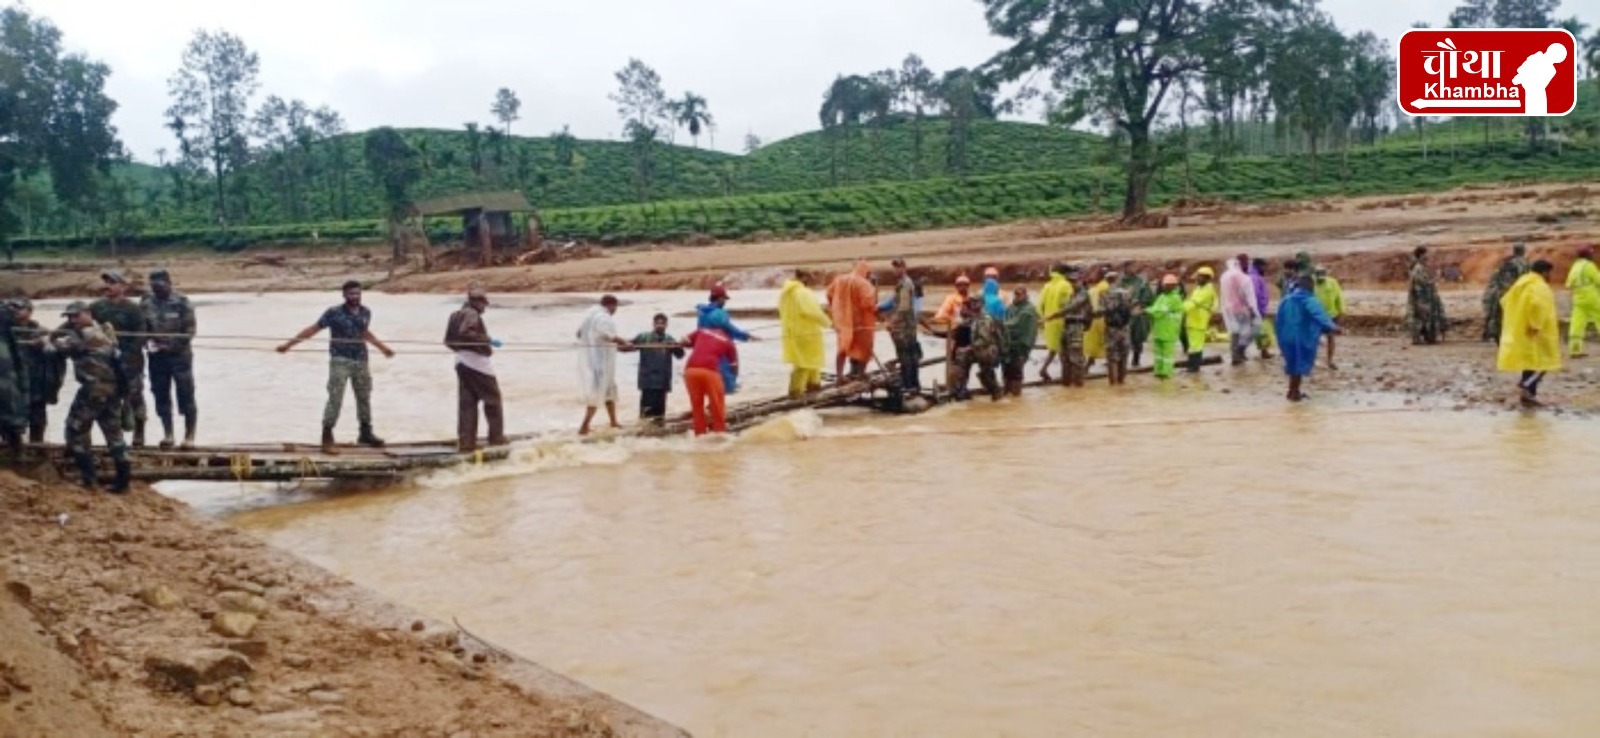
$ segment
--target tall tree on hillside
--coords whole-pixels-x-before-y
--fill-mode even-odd
[[[364,155],[368,170],[383,191],[384,215],[389,227],[394,261],[402,261],[407,257],[406,240],[402,225],[409,216],[412,200],[411,191],[420,179],[422,170],[419,156],[405,138],[392,128],[384,127],[368,133],[365,140]]]
[[[512,123],[520,119],[519,113],[522,103],[516,94],[508,88],[501,87],[497,92],[491,108],[492,115],[503,125],[503,133],[509,136]]]
[[[275,187],[283,199],[283,212],[290,219],[301,220],[305,218],[303,189],[310,169],[310,145],[315,139],[311,109],[302,100],[287,101],[273,94],[267,98],[257,110],[252,120],[253,133],[259,141],[266,160],[277,171]]]
[[[1597,27],[1595,32],[1585,43],[1586,50],[1585,57],[1588,68],[1589,77],[1592,79],[1600,75],[1600,27]]]
[[[1350,78],[1352,92],[1360,114],[1362,139],[1368,146],[1376,143],[1380,119],[1393,99],[1395,62],[1390,52],[1392,46],[1369,32],[1364,31],[1351,38],[1349,47],[1352,51],[1347,72]]]
[[[830,184],[834,186],[840,185],[839,170],[839,148],[842,140],[848,141],[869,111],[871,104],[871,81],[858,75],[839,75],[826,91],[818,115],[829,150]]]
[[[1326,132],[1342,126],[1341,115],[1351,107],[1348,103],[1349,90],[1343,72],[1347,51],[1344,37],[1326,16],[1313,15],[1281,36],[1271,55],[1268,71],[1270,95],[1280,122],[1295,128],[1304,135],[1309,147],[1313,182],[1317,181],[1319,143]]]
[[[744,139],[744,145],[743,150],[745,154],[749,154],[753,153],[762,147],[763,143],[759,137],[752,133],[747,133]]]
[[[322,148],[327,160],[323,170],[328,176],[329,211],[342,221],[349,218],[348,196],[346,172],[348,165],[347,136],[348,130],[342,115],[326,106],[317,109],[312,116],[317,135],[323,141]]]
[[[914,178],[920,178],[922,174],[924,138],[923,121],[928,110],[936,105],[939,99],[937,81],[933,72],[926,67],[921,57],[913,53],[904,59],[897,75],[897,99],[912,115],[912,165],[910,174]]]
[[[1576,79],[1582,79],[1580,67],[1587,62],[1584,48],[1585,34],[1589,26],[1576,16],[1571,16],[1556,23],[1556,27],[1562,28],[1572,34],[1577,55],[1575,62],[1575,75]]]
[[[505,165],[506,158],[505,151],[508,138],[502,130],[488,126],[485,131],[485,140],[490,153],[490,160],[493,164],[493,175],[497,180]]]
[[[94,177],[108,171],[111,160],[122,151],[109,118],[118,106],[102,92],[110,69],[79,55],[62,56],[60,31],[46,19],[33,17],[25,7],[0,8],[0,241],[10,242],[6,237],[18,224],[18,208],[30,225],[43,210],[43,191],[30,186],[28,179],[47,167],[52,175],[51,185],[62,202],[80,201],[94,192]]]
[[[551,137],[556,163],[566,169],[570,170],[574,167],[577,139],[571,134],[568,126],[564,125],[561,131],[554,133]]]
[[[636,58],[630,58],[629,63],[615,74],[619,89],[608,97],[616,104],[619,115],[624,120],[624,135],[628,139],[634,160],[634,172],[636,191],[642,200],[649,200],[655,172],[654,152],[661,128],[668,114],[667,99],[657,72]]]
[[[184,52],[181,66],[168,83],[173,102],[168,112],[169,120],[181,122],[181,126],[173,126],[175,133],[193,138],[180,140],[180,147],[196,164],[209,168],[215,184],[215,213],[226,233],[229,222],[227,197],[229,177],[246,163],[250,100],[258,89],[259,59],[239,38],[225,31],[214,32],[199,30]]]
[[[1247,53],[1254,45],[1270,12],[1287,7],[1292,0],[982,0],[991,31],[1013,43],[990,63],[1005,80],[1017,80],[1037,70],[1048,71],[1055,86],[1065,95],[1065,109],[1075,117],[1101,117],[1127,134],[1129,155],[1123,217],[1133,219],[1145,211],[1150,183],[1159,166],[1150,132],[1172,86],[1186,76],[1205,69],[1219,47],[1232,54]]]
[[[668,105],[659,74],[655,70],[636,58],[630,58],[629,63],[614,74],[619,88],[608,97],[617,105],[618,115],[623,121],[625,134],[636,127],[646,127],[658,131],[668,114]]]
[[[969,150],[971,144],[973,121],[995,118],[997,87],[992,79],[980,72],[963,68],[947,71],[939,83],[939,92],[949,123],[946,157],[948,169],[958,176],[966,176],[970,170]]]
[[[481,177],[484,169],[483,149],[483,142],[479,124],[472,122],[466,122],[464,126],[467,136],[469,160],[469,165],[475,177]]]
[[[53,190],[60,201],[71,206],[84,207],[93,201],[99,185],[105,181],[113,160],[126,158],[115,127],[111,125],[111,118],[118,106],[104,94],[104,86],[110,72],[107,66],[73,53],[60,60],[54,97],[49,103],[48,129],[51,136],[44,149]]]
[[[676,100],[668,102],[668,110],[675,124],[684,128],[690,132],[694,147],[698,149],[698,137],[702,131],[714,127],[714,120],[708,109],[708,104],[705,98],[692,92],[686,92],[682,100]]]

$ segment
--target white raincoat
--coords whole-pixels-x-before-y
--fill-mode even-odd
[[[603,306],[595,305],[587,314],[576,336],[580,345],[578,355],[580,392],[587,407],[597,407],[603,403],[616,401],[618,392],[616,381],[617,346],[612,342],[618,334],[612,316]]]

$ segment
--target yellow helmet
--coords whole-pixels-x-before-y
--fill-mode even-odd
[[[1215,272],[1210,266],[1201,266],[1196,270],[1195,275],[1196,277],[1203,276],[1215,278]]]

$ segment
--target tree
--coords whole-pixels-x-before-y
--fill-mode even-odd
[[[1127,134],[1129,156],[1123,214],[1130,221],[1144,212],[1150,184],[1159,165],[1151,141],[1151,129],[1172,86],[1189,75],[1205,70],[1219,48],[1226,54],[1250,53],[1271,11],[1287,7],[1292,0],[982,0],[991,31],[1013,43],[989,63],[1004,80],[1016,80],[1039,70],[1048,71],[1055,87],[1064,94],[1063,111],[1068,119],[1101,118]]]
[[[1597,27],[1596,32],[1585,41],[1586,49],[1585,56],[1590,79],[1600,76],[1600,27]]]
[[[825,93],[823,102],[819,110],[819,118],[829,149],[830,183],[835,186],[839,185],[838,166],[840,139],[847,140],[852,137],[854,130],[868,114],[871,105],[872,89],[871,81],[859,75],[838,75]]]
[[[1318,143],[1325,132],[1344,127],[1353,111],[1352,96],[1344,71],[1348,51],[1345,38],[1327,17],[1313,13],[1280,37],[1271,54],[1268,70],[1269,93],[1280,123],[1296,127],[1306,138],[1311,159],[1313,183],[1318,177]]]
[[[475,176],[481,177],[483,173],[484,163],[482,148],[483,144],[483,138],[480,132],[479,124],[472,122],[466,122],[464,126],[467,136],[469,159],[469,165]]]
[[[615,74],[619,89],[610,96],[624,122],[624,134],[630,143],[630,150],[634,159],[634,177],[636,191],[641,200],[648,200],[651,194],[655,170],[654,151],[661,126],[667,115],[668,106],[659,75],[652,68],[635,58],[630,58],[629,63]]]
[[[577,142],[576,138],[571,134],[568,126],[564,125],[561,131],[554,133],[551,137],[556,163],[569,171],[574,165]]]
[[[51,176],[51,185],[59,201],[83,204],[96,192],[99,177],[109,171],[111,160],[122,152],[110,118],[118,106],[103,91],[110,68],[79,55],[62,56],[60,31],[46,19],[33,17],[23,6],[0,9],[0,241],[17,225],[17,206],[24,211],[24,219],[31,228],[36,212],[42,213],[42,191],[27,180],[48,166]]]
[[[185,50],[180,68],[167,82],[174,104],[168,109],[169,125],[180,138],[180,147],[197,167],[208,167],[215,181],[215,214],[226,233],[229,217],[226,193],[229,176],[246,163],[248,148],[246,142],[250,100],[258,88],[259,59],[238,37],[224,31],[214,33],[200,29]]]
[[[349,219],[348,194],[346,180],[346,171],[348,167],[346,141],[347,126],[341,114],[325,106],[317,109],[312,116],[317,136],[323,140],[322,148],[327,159],[324,171],[328,173],[329,181],[330,212],[341,220]]]
[[[310,167],[310,143],[315,140],[316,134],[312,121],[312,110],[301,100],[286,101],[272,94],[257,110],[252,119],[253,133],[260,140],[263,153],[276,171],[277,179],[276,188],[283,199],[283,213],[291,219],[300,220],[306,216],[303,207],[303,189],[307,183]]]
[[[1494,0],[1465,0],[1463,4],[1454,9],[1449,16],[1447,26],[1454,28],[1485,28],[1490,26],[1495,16]]]
[[[657,133],[661,123],[665,120],[668,110],[667,100],[661,84],[660,76],[656,71],[636,58],[630,58],[629,63],[615,74],[619,89],[608,97],[617,105],[618,113],[624,123],[624,134],[631,140],[635,138],[632,134],[636,128],[646,127]]]
[[[668,102],[668,110],[675,124],[688,130],[691,135],[694,147],[698,149],[698,137],[702,131],[714,127],[714,121],[708,109],[708,104],[705,98],[692,92],[686,92],[682,100]]]
[[[997,88],[993,80],[982,73],[964,68],[947,71],[939,83],[939,92],[949,123],[946,157],[948,169],[959,176],[965,176],[970,168],[968,153],[971,141],[972,122],[979,119],[992,119],[996,116],[995,102]]]
[[[939,99],[937,82],[932,71],[927,68],[921,58],[913,52],[904,59],[896,77],[897,99],[912,115],[912,165],[910,174],[914,178],[920,178],[922,174],[924,136],[923,129],[923,119],[928,109],[936,105]]]
[[[1493,15],[1494,27],[1505,28],[1546,28],[1555,25],[1553,15],[1561,0],[1494,0]]]
[[[123,148],[110,121],[118,105],[104,94],[104,86],[110,72],[107,66],[74,54],[61,59],[54,97],[51,101],[48,122],[50,137],[44,149],[53,189],[60,202],[82,208],[94,198],[98,186],[108,174],[113,159],[123,157]]]
[[[503,87],[498,90],[491,108],[492,115],[503,125],[505,134],[509,136],[512,123],[520,119],[519,113],[521,106],[520,98],[511,90]]]
[[[744,145],[743,150],[745,154],[749,154],[753,153],[762,147],[763,143],[759,137],[752,133],[747,133],[744,139]]]
[[[398,262],[406,259],[406,245],[401,225],[408,216],[412,205],[411,190],[421,178],[422,168],[419,156],[412,146],[394,128],[384,127],[368,133],[363,147],[367,168],[384,193],[385,220],[389,223],[394,260]]]

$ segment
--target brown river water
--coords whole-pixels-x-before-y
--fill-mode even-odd
[[[939,408],[917,418],[807,412],[774,421],[737,439],[572,443],[578,413],[570,337],[584,308],[563,298],[516,297],[487,317],[512,350],[496,358],[514,432],[550,431],[505,465],[441,472],[389,490],[295,490],[253,485],[168,485],[163,491],[409,606],[447,620],[704,736],[1592,735],[1600,720],[1600,519],[1593,451],[1600,423],[1540,416],[1416,411],[1386,397],[1334,397],[1291,408],[1274,392],[1219,394],[1135,376],[1122,392],[1035,390],[1020,401]],[[326,376],[318,345],[285,357],[265,352],[205,350],[206,346],[265,346],[264,341],[203,341],[198,370],[207,442],[315,438]],[[420,342],[392,361],[374,358],[378,431],[397,441],[450,436],[454,424],[452,360],[436,346],[455,298],[370,296],[378,336]],[[284,336],[314,319],[330,298],[306,295],[202,297],[201,331],[213,335]],[[745,399],[776,393],[785,380],[776,342],[747,345]],[[626,333],[644,329],[656,309],[689,310],[698,294],[635,295],[617,316]],[[631,360],[620,365],[624,423],[635,417]],[[353,407],[347,406],[340,435],[354,436]],[[770,303],[770,293],[738,294],[750,305]]]

